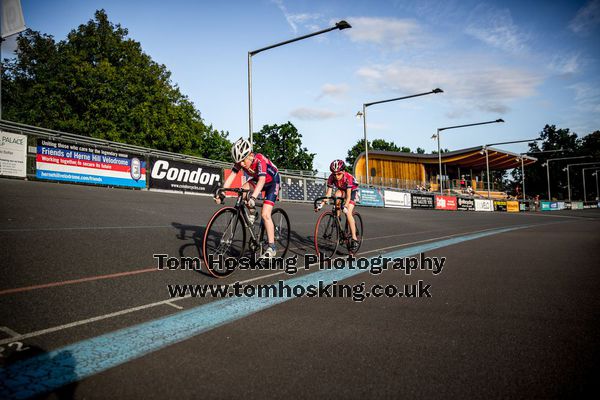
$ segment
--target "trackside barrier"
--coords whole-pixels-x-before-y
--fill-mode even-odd
[[[507,211],[510,212],[520,212],[519,202],[517,201],[508,201],[506,202],[507,206]]]
[[[488,199],[475,199],[475,211],[490,212],[494,211],[493,201]]]
[[[453,196],[452,196],[435,195],[435,207],[436,209],[445,210],[457,210],[457,198]]]
[[[36,127],[0,120],[0,131],[2,135],[3,154],[8,155],[0,160],[0,176],[16,177],[77,183],[196,194],[212,194],[223,182],[230,173],[231,163],[157,150]],[[533,208],[529,201],[516,201],[492,200],[462,196],[444,196],[409,189],[399,190],[394,188],[372,185],[368,187],[360,185],[357,204],[364,206],[472,211],[529,211]],[[326,179],[315,175],[315,171],[301,171],[280,169],[281,181],[280,199],[285,201],[310,202],[326,193]],[[566,209],[578,210],[582,209],[599,208],[599,202],[557,202],[541,201],[540,206],[543,211]],[[235,177],[234,186],[242,185],[248,177]],[[394,184],[381,179],[379,183]]]
[[[392,208],[411,208],[411,193],[407,192],[400,192],[389,190],[384,190],[384,203],[385,207]]]
[[[366,206],[379,207],[384,207],[384,195],[382,190],[377,188],[367,188],[359,187],[358,199],[357,199],[356,203],[360,205]]]

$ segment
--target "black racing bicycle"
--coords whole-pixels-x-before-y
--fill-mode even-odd
[[[342,197],[332,196],[330,197],[320,197],[314,200],[314,208],[317,209],[317,202],[324,200],[333,200],[332,204],[333,206],[331,211],[324,211],[319,217],[316,224],[314,234],[314,243],[317,254],[326,259],[331,258],[336,252],[338,245],[346,246],[350,255],[358,253],[364,237],[363,223],[361,215],[357,212],[353,211],[356,228],[356,234],[358,241],[358,247],[351,252],[352,238],[350,227],[347,218],[344,218],[344,224],[342,224],[341,217],[342,212],[340,208],[340,203],[344,198]]]
[[[258,260],[268,246],[267,233],[263,222],[259,215],[255,218],[261,222],[250,223],[251,218],[248,209],[245,204],[245,193],[250,191],[246,189],[236,188],[220,188],[216,193],[224,203],[225,196],[224,192],[237,192],[237,198],[234,206],[224,207],[215,212],[207,224],[203,239],[202,246],[203,259],[209,273],[218,278],[223,278],[235,271],[224,262],[214,262],[222,255],[222,260],[233,259],[237,262],[245,253],[247,248]],[[283,209],[273,208],[271,215],[275,230],[275,241],[277,248],[277,257],[285,257],[289,247],[290,235],[290,222],[287,214]],[[256,207],[262,207],[257,202]],[[256,214],[260,214],[257,209]]]

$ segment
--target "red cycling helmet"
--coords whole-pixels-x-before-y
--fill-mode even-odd
[[[336,172],[340,172],[345,170],[345,164],[343,160],[341,160],[337,159],[339,160],[334,160],[330,165],[330,171],[334,173]]]

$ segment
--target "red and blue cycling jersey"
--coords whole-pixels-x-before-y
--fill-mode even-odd
[[[358,184],[355,178],[348,172],[344,172],[344,174],[342,178],[338,180],[332,172],[327,181],[327,186],[331,188],[336,188],[340,190],[345,191],[349,188],[353,191],[358,190]]]
[[[250,179],[255,184],[261,176],[265,176],[266,180],[265,182],[265,186],[269,185],[271,182],[279,180],[278,171],[277,167],[267,158],[259,153],[254,155],[254,159],[250,167],[248,168],[243,167],[241,163],[237,163],[233,165],[232,172],[236,173],[242,168],[246,174],[249,175]]]

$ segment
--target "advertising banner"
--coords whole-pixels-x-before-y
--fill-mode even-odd
[[[304,181],[303,179],[287,177],[281,177],[281,189],[280,194],[281,198],[289,200],[304,200]]]
[[[583,208],[583,202],[572,202],[571,205],[572,210],[582,210]]]
[[[468,211],[475,211],[475,201],[473,198],[469,198],[457,197],[457,210]]]
[[[525,201],[520,201],[519,204],[520,211],[525,212],[526,212],[531,210],[531,206],[529,202]]]
[[[507,211],[507,201],[503,200],[494,200],[493,202],[495,211],[503,211],[503,212]]]
[[[436,195],[435,198],[435,207],[436,209],[445,210],[457,210],[457,198],[453,196],[448,196]]]
[[[23,135],[5,132],[0,132],[0,176],[5,176],[26,177],[26,158],[27,136]]]
[[[90,147],[64,143],[42,139],[38,139],[36,162],[36,175],[38,179],[72,182],[101,185],[120,186],[139,188],[146,188],[146,163],[141,156],[131,154],[106,148]]]
[[[543,201],[541,203],[541,211],[557,211],[558,209],[558,204],[557,202]]]
[[[565,203],[563,202],[557,202],[557,206],[558,210],[564,210],[565,208]]]
[[[398,208],[411,208],[411,193],[405,192],[400,192],[388,190],[384,190],[384,201],[385,207]]]
[[[414,208],[424,208],[431,209],[435,208],[435,204],[434,201],[435,195],[413,194],[411,196],[411,207]]]
[[[478,211],[489,212],[493,211],[493,204],[492,200],[484,199],[475,199],[475,211]]]
[[[246,175],[243,173],[237,173],[230,187],[235,188],[240,188],[246,181]],[[228,180],[227,179],[232,172],[232,170],[230,169],[225,169],[224,172],[224,180]],[[237,197],[237,194],[234,192],[225,192],[226,196],[231,197]]]
[[[572,209],[572,202],[566,201],[563,204],[563,209],[570,210]]]
[[[218,168],[205,166],[177,161],[152,158],[151,163],[152,165],[149,184],[149,188],[154,189],[183,192],[206,193],[212,193],[221,186],[221,170]]]
[[[583,208],[586,209],[597,209],[598,207],[598,203],[594,201],[583,202]]]
[[[358,198],[355,203],[365,206],[384,207],[384,202],[382,192],[380,189],[366,188],[359,187]]]
[[[519,202],[517,201],[507,201],[506,203],[507,211],[510,212],[518,212],[520,211]]]

